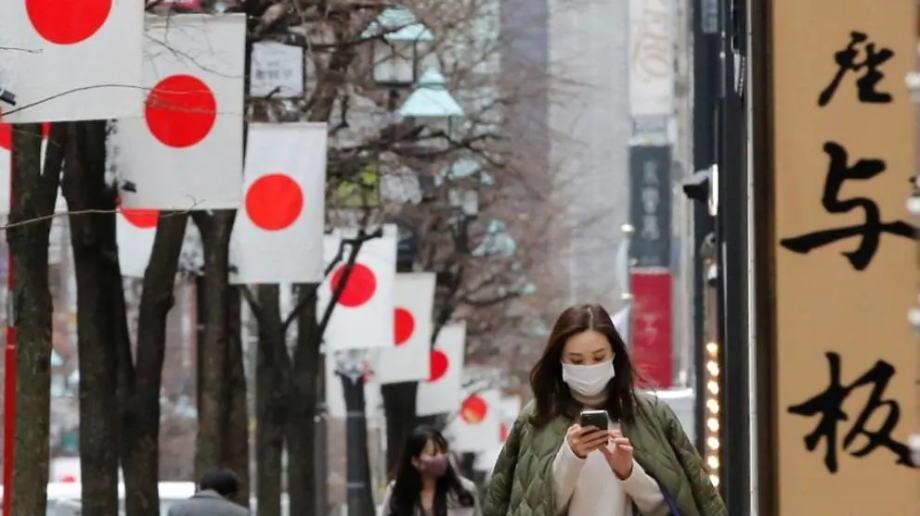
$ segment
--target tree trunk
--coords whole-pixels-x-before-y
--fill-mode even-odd
[[[392,384],[382,385],[381,390],[383,398],[386,422],[387,442],[387,473],[393,478],[404,447],[417,424],[416,417],[416,396],[418,388],[418,382],[403,382]]]
[[[228,291],[227,322],[228,343],[225,374],[226,384],[224,406],[225,410],[223,426],[227,433],[222,452],[221,465],[229,468],[236,472],[240,478],[241,484],[235,502],[248,507],[250,495],[249,452],[249,420],[247,406],[247,389],[243,359],[240,310],[241,306],[240,289],[232,288]]]
[[[235,215],[233,210],[222,210],[211,213],[196,212],[193,217],[201,232],[204,250],[204,300],[205,305],[204,338],[199,344],[199,402],[195,465],[196,477],[200,477],[207,470],[221,466],[224,442],[227,437],[227,430],[223,425],[226,408],[226,365],[230,338],[227,333],[229,285],[229,241]]]
[[[13,485],[12,514],[44,514],[46,510],[46,485],[48,481],[51,341],[53,304],[49,288],[48,261],[49,233],[52,222],[49,218],[9,228],[7,233],[13,266],[9,272],[13,277],[12,306],[14,310],[13,323],[16,333],[16,357],[18,373],[16,380],[17,419],[15,423]],[[41,170],[41,127],[36,124],[14,126],[12,141],[13,145],[12,176],[14,187],[10,217],[10,225],[53,215],[59,181],[63,147],[66,143],[66,127],[55,123],[51,136],[45,171]]]
[[[257,383],[256,406],[258,420],[256,434],[257,458],[257,513],[261,516],[279,516],[282,488],[282,458],[289,405],[290,365],[286,348],[279,303],[279,287],[275,285],[259,285],[258,290],[259,338],[256,379]],[[293,511],[290,514],[310,514]]]
[[[174,303],[174,286],[178,263],[188,218],[187,214],[167,213],[160,216],[150,262],[145,272],[138,324],[137,353],[135,368],[130,369],[130,349],[123,349],[118,355],[129,362],[119,365],[127,370],[120,376],[122,383],[120,391],[126,398],[122,402],[122,447],[126,489],[126,507],[129,516],[158,516],[160,512],[158,492],[160,396],[165,345],[167,316]]]
[[[346,412],[347,484],[348,516],[365,516],[375,513],[371,490],[369,460],[367,444],[367,426],[365,412],[364,380],[362,376],[353,380],[346,376],[340,374],[344,392]]]
[[[290,497],[290,514],[311,514],[318,510],[317,505],[318,486],[315,465],[316,453],[316,424],[315,417],[317,410],[319,368],[320,360],[319,345],[315,342],[316,334],[316,291],[319,285],[312,284],[299,286],[300,299],[311,299],[301,307],[297,317],[298,326],[297,341],[293,359],[293,370],[287,434],[288,450],[288,490]]]
[[[106,126],[104,121],[68,123],[69,137],[63,187],[70,212],[102,209],[105,213],[69,216],[77,286],[79,373],[80,461],[82,476],[82,514],[107,516],[118,513],[118,448],[112,444],[118,442],[118,418],[116,393],[117,381],[118,319],[125,319],[122,284],[117,251],[114,214],[116,191],[105,183],[105,146]],[[117,297],[122,297],[121,310],[117,309]]]

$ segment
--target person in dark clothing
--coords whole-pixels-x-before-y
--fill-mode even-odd
[[[188,500],[180,503],[170,508],[167,516],[246,516],[250,514],[249,510],[231,501],[238,491],[240,482],[238,476],[232,471],[224,469],[207,471],[202,477],[199,483],[199,491]]]

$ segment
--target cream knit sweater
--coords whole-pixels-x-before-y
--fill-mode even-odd
[[[554,486],[557,514],[572,516],[633,516],[633,503],[637,506],[641,514],[647,516],[667,516],[668,508],[657,482],[645,472],[639,464],[634,461],[631,475],[626,480],[620,480],[615,476],[601,451],[593,451],[584,459],[580,459],[571,449],[565,438],[553,462]],[[603,399],[584,399],[576,395],[576,399],[588,407],[597,407],[603,404]]]

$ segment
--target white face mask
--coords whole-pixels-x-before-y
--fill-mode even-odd
[[[607,361],[591,365],[578,365],[562,363],[562,377],[564,382],[576,393],[589,397],[598,395],[605,389],[607,385],[615,376],[615,369],[613,363],[613,359]]]

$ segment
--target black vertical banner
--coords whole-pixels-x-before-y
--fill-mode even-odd
[[[634,228],[630,244],[630,255],[632,268],[670,268],[671,264],[671,146],[632,146],[630,150],[630,221]]]

